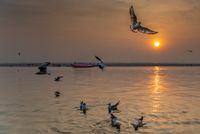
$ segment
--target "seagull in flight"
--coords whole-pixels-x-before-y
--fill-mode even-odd
[[[51,74],[47,72],[47,67],[52,63],[48,62],[46,62],[42,64],[38,67],[39,71],[40,72],[34,73],[38,75],[43,75],[48,74],[49,75]]]
[[[101,69],[103,70],[105,66],[105,65],[102,59],[97,56],[94,57],[100,62],[96,64],[98,65],[97,66]]]
[[[131,23],[130,27],[133,32],[139,32],[147,34],[157,34],[158,32],[152,30],[146,27],[142,26],[141,27],[141,22],[138,22],[137,20],[137,16],[136,16],[134,11],[133,4],[130,8],[130,12],[129,10],[130,13]]]
[[[116,104],[112,105],[110,104],[112,103],[108,103],[108,113],[112,113],[110,112],[114,111],[118,110],[117,106],[118,106],[120,102],[119,100]]]
[[[193,53],[193,50],[187,50],[187,52],[192,53]]]
[[[58,76],[53,80],[57,82],[61,80],[62,77],[63,79],[63,76]]]

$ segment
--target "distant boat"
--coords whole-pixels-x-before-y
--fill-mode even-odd
[[[97,67],[99,65],[92,63],[75,63],[77,62],[71,64],[71,66],[75,68],[86,68]]]
[[[96,63],[77,63],[75,62],[71,64],[72,67],[77,68],[87,68],[98,67],[103,70],[105,66],[105,65],[101,59],[97,56],[94,57],[100,62]]]

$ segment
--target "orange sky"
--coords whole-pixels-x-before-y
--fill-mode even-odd
[[[167,0],[163,1],[157,0],[98,0],[50,0],[46,1],[38,0],[20,0],[16,1],[12,0],[0,0],[0,62],[40,62],[44,61],[61,62],[86,61],[96,61],[93,57],[94,55],[98,55],[108,62],[192,62],[199,63],[200,52],[200,39],[199,35],[200,27],[200,1],[196,0]],[[135,11],[142,24],[159,32],[157,35],[146,35],[138,33],[132,33],[129,28],[130,23],[129,12],[129,8],[131,4],[134,4]],[[158,50],[152,47],[152,42],[157,39],[161,42],[161,46]],[[192,49],[194,53],[188,53],[187,49]],[[19,51],[21,52],[21,56],[16,56]]]

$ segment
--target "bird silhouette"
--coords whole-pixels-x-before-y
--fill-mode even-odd
[[[130,24],[131,31],[138,33],[136,32],[139,32],[147,34],[154,34],[159,33],[148,28],[141,25],[141,22],[138,22],[137,17],[135,14],[133,6],[133,4],[130,8],[129,13],[130,11],[131,25]]]
[[[57,82],[61,80],[62,77],[63,79],[63,76],[58,76],[53,80]]]
[[[105,65],[102,59],[97,56],[94,57],[100,62],[96,64],[98,65],[97,66],[103,71],[103,70],[105,67]]]
[[[143,122],[144,117],[142,115],[139,119],[135,119],[131,125],[135,128],[135,131],[137,131],[139,127],[144,127],[142,126],[146,124],[144,123]]]
[[[48,62],[46,62],[44,63],[38,67],[39,71],[40,72],[34,73],[38,75],[42,75],[46,74],[50,75],[51,74],[47,72],[47,67],[52,63]]]
[[[114,111],[118,110],[117,106],[118,106],[120,102],[119,100],[116,104],[112,105],[110,104],[112,103],[108,103],[108,113],[112,113],[110,112]]]

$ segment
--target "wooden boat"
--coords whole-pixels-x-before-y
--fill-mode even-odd
[[[94,57],[98,60],[98,63],[77,63],[75,62],[71,64],[72,67],[77,68],[87,68],[98,67],[103,70],[105,66],[105,65],[101,59],[97,56]]]
[[[97,67],[97,64],[91,63],[72,63],[71,66],[75,68],[86,68]]]

